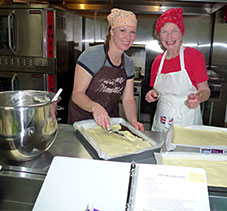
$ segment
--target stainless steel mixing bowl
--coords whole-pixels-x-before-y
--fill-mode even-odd
[[[57,133],[57,122],[55,113],[56,103],[51,101],[54,95],[54,93],[44,91],[32,90],[26,90],[24,91],[10,91],[0,92],[0,153],[2,158],[2,155],[4,159],[16,161],[26,161],[34,158],[44,152],[48,150],[53,143],[56,137]]]

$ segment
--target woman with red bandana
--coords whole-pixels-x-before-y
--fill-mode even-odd
[[[109,129],[110,127],[110,117],[119,117],[119,103],[122,96],[123,107],[128,121],[137,129],[144,131],[143,125],[137,121],[136,106],[134,95],[134,80],[135,70],[133,62],[124,52],[130,48],[136,37],[137,20],[135,14],[129,11],[117,9],[112,9],[110,14],[106,17],[110,26],[109,33],[105,44],[95,46],[91,47],[82,53],[78,59],[75,70],[73,93],[68,106],[68,123],[72,124],[77,121],[90,119],[94,119],[96,123],[104,128]]]
[[[181,8],[173,8],[175,9],[170,9],[163,13],[158,19],[156,23],[156,31],[160,38],[161,43],[165,49],[165,52],[156,57],[152,65],[150,84],[152,88],[146,95],[145,99],[149,102],[153,102],[158,100],[152,127],[152,131],[157,131],[166,132],[172,123],[195,125],[202,125],[202,116],[200,106],[201,103],[209,99],[210,95],[210,90],[208,84],[208,78],[205,60],[201,52],[196,49],[182,46],[182,38],[185,32],[183,20],[183,12]]]

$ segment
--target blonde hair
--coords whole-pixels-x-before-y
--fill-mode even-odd
[[[109,44],[110,38],[111,40],[111,35],[110,30],[111,32],[111,27],[109,24],[108,30],[106,36],[105,43],[108,44]]]

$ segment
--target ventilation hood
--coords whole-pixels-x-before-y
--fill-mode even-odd
[[[218,1],[210,0],[190,0],[192,1],[184,0],[158,0],[160,1],[152,0],[49,0],[41,2],[46,2],[60,6],[70,10],[74,10],[78,12],[103,12],[105,13],[110,11],[110,9],[114,7],[123,9],[130,10],[136,13],[151,14],[160,14],[170,8],[179,7],[183,8],[184,15],[209,15],[215,12],[223,7],[227,4],[227,0],[216,0]],[[21,0],[14,0],[19,1]],[[36,2],[38,1],[33,1]]]

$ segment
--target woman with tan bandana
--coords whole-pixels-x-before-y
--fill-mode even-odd
[[[119,101],[122,96],[123,107],[128,121],[137,129],[144,131],[143,125],[137,121],[136,106],[134,98],[134,76],[135,72],[133,62],[124,52],[124,51],[128,50],[134,41],[136,36],[137,20],[135,14],[129,11],[117,9],[112,9],[110,14],[106,17],[110,26],[109,33],[105,44],[92,47],[82,53],[78,59],[75,70],[74,85],[71,99],[69,104],[68,123],[73,124],[74,122],[94,118],[97,124],[107,129],[110,128],[110,117],[119,117]]]
[[[210,90],[207,83],[208,79],[205,60],[201,52],[196,49],[188,47],[183,47],[182,42],[182,38],[185,32],[183,20],[183,10],[180,8],[173,8],[175,9],[170,9],[163,13],[158,19],[156,23],[156,31],[160,38],[161,43],[165,49],[165,52],[156,57],[152,65],[150,84],[152,88],[146,95],[146,100],[149,102],[153,102],[158,100],[152,127],[152,131],[159,131],[166,132],[172,123],[195,125],[202,125],[202,117],[200,107],[201,103],[209,99],[210,94]]]

